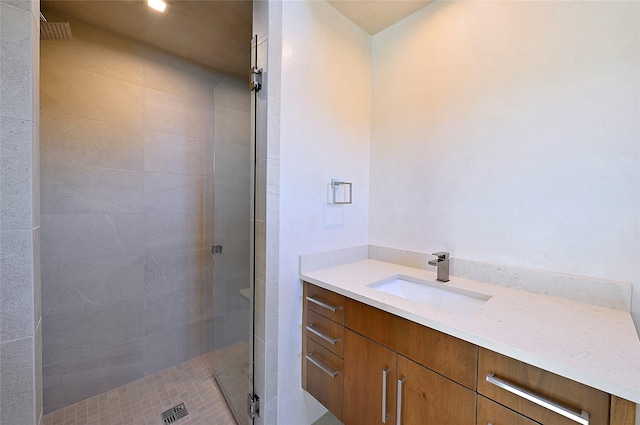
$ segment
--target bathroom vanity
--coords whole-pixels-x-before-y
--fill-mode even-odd
[[[401,276],[419,283],[423,279],[438,290],[438,284],[429,272],[372,260],[365,260],[303,274],[302,387],[347,425],[379,424],[506,425],[635,425],[636,404],[640,398],[640,344],[633,326],[622,312],[462,279],[453,279],[451,286],[442,289],[485,296],[480,307],[460,312],[419,302],[414,295],[408,299],[379,290],[380,285]]]

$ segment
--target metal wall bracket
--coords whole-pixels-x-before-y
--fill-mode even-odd
[[[262,68],[251,67],[249,77],[249,86],[251,91],[257,92],[261,90],[262,84],[262,75],[263,71]]]
[[[215,255],[215,254],[219,254],[222,253],[222,248],[224,248],[220,245],[213,245],[215,246],[211,246],[211,253]]]
[[[250,419],[260,416],[260,397],[255,394],[249,393],[247,397],[247,413]]]

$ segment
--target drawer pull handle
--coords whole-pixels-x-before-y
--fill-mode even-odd
[[[397,412],[396,425],[402,425],[402,412],[403,390],[403,386],[405,382],[406,378],[407,377],[403,377],[400,379],[398,379],[397,386],[398,384],[397,391],[397,407],[396,405]]]
[[[331,337],[321,332],[314,328],[314,324],[312,323],[306,326],[307,331],[308,331],[321,338],[331,344],[334,345],[340,341],[340,339],[335,338],[331,338]]]
[[[317,299],[312,296],[307,296],[306,299],[311,302],[324,308],[333,312],[337,311],[339,307],[333,306],[329,304],[323,302]]]
[[[313,353],[309,353],[306,355],[306,359],[316,366],[332,378],[335,378],[339,373],[339,371],[335,371],[326,366],[319,360],[317,360]]]
[[[387,423],[387,419],[391,416],[387,412],[387,380],[390,369],[388,367],[382,371],[382,423],[385,424]]]
[[[493,372],[490,372],[486,377],[486,381],[498,387],[538,405],[576,422],[583,425],[589,425],[589,413],[585,411],[578,413],[552,402],[544,399],[526,390],[513,385],[495,377]]]

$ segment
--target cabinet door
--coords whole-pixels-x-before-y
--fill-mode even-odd
[[[398,398],[400,402],[396,409],[397,414],[400,418],[397,424],[408,425],[476,425],[476,393],[451,380],[444,377],[404,357],[398,355]]]
[[[343,421],[345,425],[395,424],[396,367],[396,353],[352,331],[345,329],[344,368],[344,408]]]

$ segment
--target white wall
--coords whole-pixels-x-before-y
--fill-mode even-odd
[[[299,278],[298,261],[299,254],[368,243],[368,223],[371,66],[371,38],[324,2],[287,1],[283,3],[282,18],[283,38],[280,147],[280,255],[279,320],[278,339],[280,347],[278,367],[278,423],[282,425],[297,425],[311,422],[324,411],[316,401],[301,389],[301,353],[302,289]],[[353,205],[327,205],[327,186],[333,177],[353,182]]]
[[[639,108],[640,84],[639,2],[437,2],[373,37],[374,60],[371,169],[370,243],[423,251],[450,251],[454,257],[500,263],[635,283],[633,315],[640,326],[640,206]]]
[[[607,2],[438,2],[371,38],[322,1],[287,1],[282,3],[282,75],[280,148],[280,208],[278,330],[278,424],[310,424],[324,409],[300,389],[301,288],[298,276],[298,254],[369,243],[422,251],[449,250],[455,257],[515,265],[640,284],[639,255],[640,169],[638,4]],[[354,182],[354,205],[332,206],[326,204],[327,184],[334,177]],[[636,288],[635,317],[640,319],[640,288]]]

